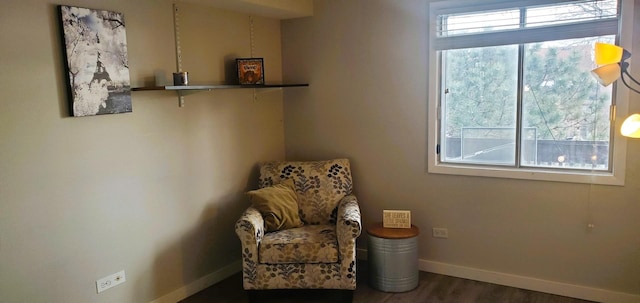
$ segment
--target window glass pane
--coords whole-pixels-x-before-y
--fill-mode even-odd
[[[440,29],[437,35],[443,37],[448,36],[454,36],[487,32],[501,31],[520,28],[520,11],[516,9],[495,11],[446,15],[440,15]]]
[[[568,3],[554,4],[532,7],[514,8],[466,13],[443,14],[438,15],[439,23],[438,37],[446,37],[491,32],[499,32],[521,28],[520,11],[526,11],[523,27],[536,27],[575,23],[605,19],[618,18],[618,0],[587,0]]]
[[[518,47],[514,45],[504,46],[449,50],[441,52],[443,60],[442,73],[443,80],[442,95],[442,120],[441,161],[515,166],[515,131],[517,99],[517,75]]]
[[[520,164],[524,166],[539,167],[559,167],[571,169],[598,170],[609,170],[609,151],[610,131],[609,110],[612,100],[611,86],[605,88],[599,85],[591,75],[590,70],[594,68],[592,59],[595,40],[613,42],[614,36],[602,38],[575,39],[526,44],[524,55],[523,117],[522,156]]]
[[[617,0],[610,0],[592,1],[582,1],[575,3],[550,5],[531,8],[527,8],[526,19],[526,27],[533,27],[573,23],[588,21],[611,18],[617,18]]]

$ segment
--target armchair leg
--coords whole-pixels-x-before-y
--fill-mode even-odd
[[[274,300],[274,294],[277,302],[277,298],[285,298],[292,299],[309,296],[308,290],[294,290],[286,290],[287,294],[281,291],[271,290],[246,290],[249,303],[270,302]],[[319,291],[314,294],[321,294],[327,291],[331,293],[324,293],[337,302],[348,303],[352,303],[355,290],[322,290],[314,289],[313,291]],[[295,302],[293,301],[285,301],[288,302]]]
[[[249,303],[255,303],[259,302],[259,298],[260,296],[259,291],[255,290],[247,290],[248,299]]]
[[[347,303],[351,303],[353,302],[354,290],[343,290],[342,293],[342,302]]]

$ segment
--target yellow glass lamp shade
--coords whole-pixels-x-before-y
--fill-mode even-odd
[[[599,42],[595,42],[595,61],[597,65],[604,65],[621,62],[623,59],[623,55],[625,54],[625,50],[621,47],[615,45]]]
[[[619,64],[615,63],[611,64],[604,65],[593,70],[591,72],[594,77],[601,85],[605,86],[609,85],[618,79],[621,75],[621,68]]]
[[[616,45],[598,42],[596,42],[594,47],[595,51],[595,62],[599,67],[591,71],[592,74],[601,85],[607,86],[616,81],[621,75],[622,69],[627,67],[627,63],[623,61],[627,59],[632,55],[623,48]]]
[[[627,118],[626,118],[621,127],[621,134],[624,136],[634,138],[640,138],[640,114],[635,113]]]

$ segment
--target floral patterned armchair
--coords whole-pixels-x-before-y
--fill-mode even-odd
[[[349,159],[336,159],[335,160],[308,162],[268,162],[260,163],[259,187],[263,188],[271,186],[287,179],[293,179],[299,208],[299,214],[304,225],[300,227],[264,233],[264,220],[260,212],[254,207],[249,207],[236,223],[235,229],[242,246],[243,286],[245,290],[284,289],[299,289],[306,288],[356,290],[356,272],[355,241],[361,232],[361,217],[357,199],[352,193],[352,183]]]

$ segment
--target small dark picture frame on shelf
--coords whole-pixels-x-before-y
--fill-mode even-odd
[[[264,69],[263,58],[237,58],[236,63],[238,74],[239,85],[265,85],[264,74]]]

